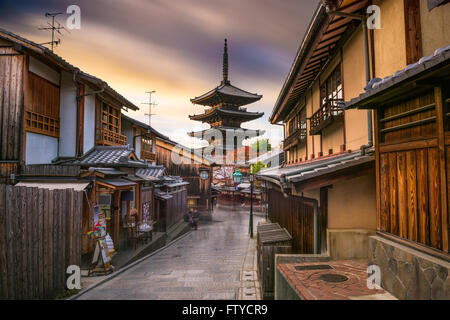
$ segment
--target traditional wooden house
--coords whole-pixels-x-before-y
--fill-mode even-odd
[[[160,134],[156,136],[156,163],[167,168],[168,175],[180,176],[184,181],[189,182],[187,189],[187,207],[197,209],[202,219],[210,219],[213,209],[213,203],[212,199],[213,195],[211,187],[212,179],[212,170],[214,163],[212,161],[193,150],[179,144]]]
[[[352,99],[346,105],[348,109],[374,109],[376,160],[377,228],[377,236],[370,238],[370,254],[371,262],[381,267],[381,274],[383,287],[394,293],[398,297],[412,299],[450,299],[450,291],[449,216],[448,211],[449,199],[450,131],[450,45],[440,49],[386,78],[373,81],[360,96]],[[398,267],[410,275],[394,276]],[[427,277],[429,273],[434,274],[433,278]]]
[[[450,42],[449,34],[445,27],[449,16],[449,4],[430,10],[425,1],[405,0],[364,1],[360,0],[323,1],[317,8],[269,120],[274,124],[281,123],[285,125],[286,137],[284,141],[285,165],[260,172],[259,179],[264,180],[267,187],[268,209],[269,218],[287,228],[293,237],[293,249],[299,253],[327,253],[335,259],[367,258],[369,254],[369,237],[375,234],[377,229],[377,214],[376,167],[380,166],[376,159],[374,144],[373,116],[371,111],[344,108],[344,102],[360,95],[372,79],[387,76],[443,46]],[[367,23],[369,5],[377,5],[381,15],[372,17],[381,23],[381,27],[368,30]]]
[[[95,207],[104,210],[109,219],[108,229],[118,250],[124,237],[123,227],[132,209],[136,209],[135,226],[146,218],[155,221],[155,184],[160,182],[166,169],[155,165],[155,131],[146,125],[124,115],[122,111],[139,110],[136,106],[113,89],[105,82],[76,68],[47,48],[0,28],[0,99],[1,103],[0,120],[0,172],[4,183],[15,183],[18,179],[23,186],[33,186],[44,183],[53,188],[66,188],[83,189],[87,192],[84,200],[82,252],[89,253],[93,248],[85,233],[93,228]],[[173,212],[175,216],[180,216],[181,212]]]

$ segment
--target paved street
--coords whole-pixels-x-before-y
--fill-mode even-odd
[[[212,222],[201,222],[199,228],[170,246],[83,295],[78,299],[260,299],[259,285],[256,275],[256,239],[250,240],[248,233],[248,212],[242,212],[220,209],[216,208]],[[260,217],[255,216],[255,230]]]

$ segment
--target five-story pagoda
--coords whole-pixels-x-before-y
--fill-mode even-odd
[[[189,116],[191,120],[199,121],[210,124],[210,128],[199,132],[192,132],[188,135],[209,141],[209,146],[203,149],[204,154],[208,148],[216,160],[226,162],[226,158],[227,152],[234,152],[233,161],[236,162],[237,158],[236,152],[238,148],[242,147],[242,141],[246,139],[264,134],[263,130],[254,130],[241,128],[241,123],[257,119],[263,116],[265,113],[253,112],[248,112],[247,109],[242,107],[262,99],[262,95],[254,94],[243,90],[232,85],[228,78],[228,63],[227,38],[225,41],[223,59],[223,79],[218,87],[198,97],[191,99],[191,103],[209,107],[203,114]]]

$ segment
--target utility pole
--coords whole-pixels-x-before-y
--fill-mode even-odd
[[[157,91],[154,90],[146,92],[148,95],[149,93],[149,102],[145,102],[141,104],[145,104],[149,106],[149,113],[144,114],[147,115],[149,118],[149,127],[151,127],[151,116],[155,114],[152,114],[152,107],[157,105],[157,103],[153,103],[152,100],[152,94],[157,93],[155,92]],[[149,130],[150,132],[150,129]]]
[[[55,19],[56,16],[61,14],[63,13],[45,13],[46,18],[47,17],[51,17],[52,21],[52,23],[46,23],[49,25],[46,27],[40,27],[37,29],[42,30],[51,30],[52,38],[50,42],[46,42],[41,44],[42,45],[50,44],[51,45],[51,49],[53,52],[55,46],[59,45],[61,41],[60,39],[55,40],[55,32],[56,32],[61,35],[62,35],[60,31],[60,30],[64,30],[68,32],[64,27],[63,25],[62,25],[57,21]]]

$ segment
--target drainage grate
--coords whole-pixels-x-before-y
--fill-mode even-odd
[[[295,268],[297,271],[314,270],[327,270],[334,269],[329,265],[309,265],[305,266],[295,266]]]
[[[344,282],[348,280],[348,277],[338,274],[323,274],[319,276],[319,279],[324,281],[327,282],[337,283]]]

